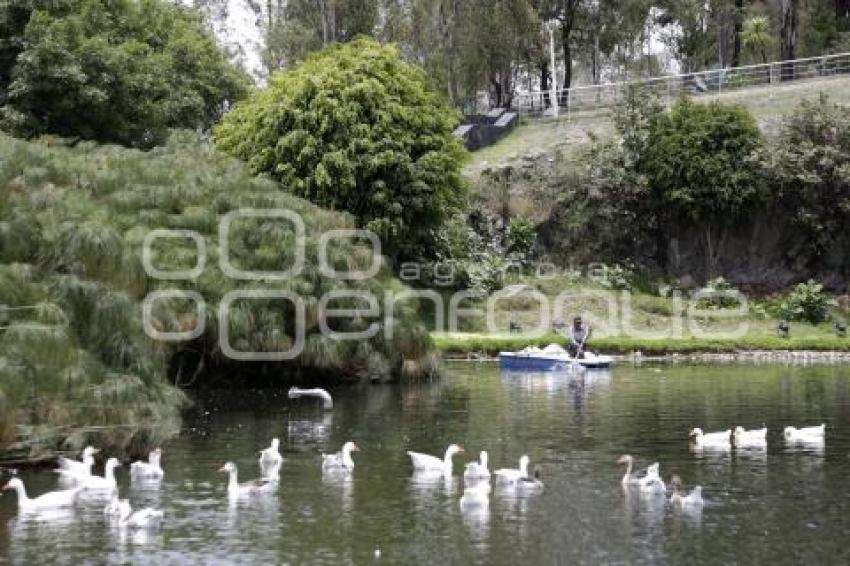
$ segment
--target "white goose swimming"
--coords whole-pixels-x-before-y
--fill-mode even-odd
[[[497,481],[514,483],[518,481],[522,478],[528,476],[529,457],[527,455],[523,455],[519,460],[519,469],[504,468],[495,470],[495,474]]]
[[[114,519],[119,519],[122,513],[123,505],[129,505],[129,500],[120,498],[117,490],[112,493],[111,498],[104,508],[103,512],[105,516]]]
[[[279,446],[280,442],[278,438],[273,438],[269,447],[260,451],[259,464],[261,468],[274,468],[280,466],[282,463],[283,459],[279,451]]]
[[[322,470],[328,472],[349,472],[354,470],[354,462],[351,456],[351,452],[360,450],[354,442],[348,441],[343,446],[340,452],[332,454],[322,454]]]
[[[32,499],[28,497],[23,481],[18,478],[12,478],[4,487],[5,490],[15,490],[18,498],[18,506],[21,511],[35,511],[55,509],[72,506],[76,501],[80,488],[48,492]]]
[[[701,508],[704,503],[702,496],[702,486],[696,486],[690,494],[685,495],[682,489],[682,482],[680,476],[673,476],[671,482],[674,491],[670,498],[670,502],[676,507],[687,510],[696,510]]]
[[[164,517],[164,511],[151,508],[144,508],[134,512],[128,500],[121,500],[120,505],[119,526],[134,529],[141,529],[154,530],[160,527]]]
[[[420,472],[441,472],[445,475],[451,475],[453,466],[452,459],[454,455],[464,451],[461,447],[455,444],[451,444],[446,451],[443,459],[429,455],[412,451],[407,451],[415,471]]]
[[[238,471],[235,463],[231,462],[227,462],[219,471],[224,472],[229,474],[229,479],[227,487],[228,495],[232,497],[239,496],[263,495],[272,492],[275,487],[276,483],[268,478],[262,478],[241,483],[238,482]]]
[[[164,476],[164,471],[161,466],[161,457],[162,453],[160,448],[156,448],[149,453],[148,458],[148,462],[138,461],[132,463],[130,467],[131,480],[161,480]]]
[[[745,430],[743,427],[739,426],[734,429],[732,441],[735,447],[752,448],[765,448],[767,444],[766,436],[767,434],[767,428],[749,430]]]
[[[666,491],[666,486],[660,476],[660,464],[656,462],[651,465],[647,468],[646,475],[638,480],[638,485],[641,492],[646,495],[653,495],[664,494]]]
[[[823,442],[825,437],[825,423],[818,426],[799,428],[788,426],[784,427],[784,436],[786,440],[790,442],[811,443],[816,443]]]
[[[690,431],[689,436],[695,446],[699,448],[707,448],[726,449],[731,448],[732,434],[732,430],[727,430],[718,432],[704,433],[701,428],[695,428]]]
[[[322,400],[324,409],[329,410],[333,408],[333,400],[330,394],[325,389],[319,388],[302,389],[297,387],[291,387],[288,392],[289,399],[293,399],[305,396],[318,398]]]
[[[63,457],[58,458],[57,462],[58,466],[55,470],[63,479],[75,481],[79,481],[90,476],[92,467],[94,463],[94,455],[100,451],[92,446],[86,446],[82,453],[82,460],[78,461]]]
[[[489,481],[491,474],[488,467],[488,453],[485,451],[480,451],[479,462],[471,462],[466,464],[464,475],[464,480],[467,484],[480,481]]]
[[[637,484],[638,480],[638,476],[632,473],[634,461],[633,457],[629,454],[621,456],[616,463],[626,465],[626,471],[621,481],[622,487],[627,488]]]
[[[104,476],[91,475],[81,481],[81,485],[85,490],[106,491],[113,491],[117,489],[117,483],[113,471],[121,465],[117,458],[112,457],[107,460],[104,470]]]
[[[543,490],[544,485],[541,479],[541,472],[539,466],[536,465],[532,475],[520,478],[516,483],[516,485],[519,491],[529,493],[536,493]]]

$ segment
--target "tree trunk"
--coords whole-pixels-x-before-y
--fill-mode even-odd
[[[564,64],[565,68],[564,77],[561,87],[564,92],[561,104],[565,106],[568,104],[568,97],[567,90],[571,88],[572,84],[572,61],[571,38],[576,12],[582,0],[563,0],[563,11],[560,18],[562,37],[562,45],[564,56]]]
[[[565,68],[564,75],[564,79],[562,85],[562,90],[570,89],[572,84],[572,50],[568,39],[564,44],[563,48],[564,54],[564,64]]]
[[[572,81],[572,52],[569,38],[571,34],[566,28],[562,28],[562,35],[564,59],[564,78],[560,86],[561,94],[560,95],[559,105],[565,107],[568,105],[568,91],[571,87]]]
[[[846,32],[850,31],[850,0],[834,0],[837,25],[838,32]]]
[[[600,54],[599,34],[597,28],[594,31],[593,43],[592,58],[591,62],[592,66],[592,81],[595,86],[601,84]]]
[[[549,85],[549,79],[550,75],[548,58],[540,63],[540,89],[542,93],[543,107],[544,110],[550,106]]]
[[[781,0],[782,21],[781,34],[781,57],[783,61],[790,61],[797,58],[797,47],[799,27],[799,8],[800,0]],[[782,69],[782,80],[792,80],[795,74],[794,63],[784,63]]]
[[[328,21],[327,10],[328,12],[327,0],[319,0],[320,17],[321,21],[322,29],[322,38],[323,46],[327,46],[329,39]]]
[[[491,75],[490,81],[493,88],[495,104],[493,105],[496,109],[502,107],[503,89],[501,84],[497,77]]]
[[[457,79],[455,71],[456,50],[455,39],[455,23],[457,18],[458,0],[442,0],[439,5],[439,19],[441,31],[444,39],[444,43],[446,54],[446,74],[448,97],[453,104],[457,105],[459,96],[458,97]]]
[[[742,49],[741,36],[743,30],[744,10],[744,0],[735,0],[734,27],[733,50],[731,62],[731,67],[739,67],[741,64],[741,53]]]

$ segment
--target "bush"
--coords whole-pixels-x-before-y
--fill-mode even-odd
[[[5,38],[0,51],[0,96],[3,128],[16,135],[30,137],[47,133],[146,148],[165,141],[170,128],[206,129],[219,119],[227,103],[239,98],[246,92],[248,78],[228,62],[226,55],[195,12],[162,0],[12,0],[0,6],[0,24]]]
[[[812,280],[798,284],[781,305],[780,309],[784,317],[788,320],[800,320],[815,324],[826,321],[829,315],[829,308],[835,303],[824,290],[822,285]]]
[[[519,255],[522,259],[526,259],[531,254],[536,238],[535,228],[532,222],[525,218],[520,217],[511,219],[507,233],[507,252]]]
[[[711,295],[703,298],[698,301],[697,307],[701,309],[711,308],[715,309],[734,308],[739,306],[740,302],[731,292],[736,291],[723,276],[721,276],[707,282],[702,291]]]
[[[830,102],[823,94],[817,101],[804,101],[799,108],[784,121],[779,141],[767,158],[766,169],[778,191],[781,204],[803,236],[814,260],[829,252],[848,238],[850,222],[850,113],[848,107]]]
[[[633,282],[635,275],[633,267],[629,265],[624,266],[620,264],[615,264],[606,268],[604,278],[601,283],[606,288],[618,290],[631,290],[633,286]]]
[[[401,60],[396,49],[364,38],[342,45],[335,45],[312,55],[294,70],[273,74],[269,88],[258,92],[229,113],[214,134],[219,148],[247,162],[255,173],[268,173],[287,189],[326,208],[348,211],[358,219],[360,225],[380,235],[390,255],[413,258],[434,256],[433,232],[465,204],[467,187],[460,170],[466,151],[451,131],[460,118],[443,97],[435,92],[423,70]]]
[[[747,161],[761,147],[761,135],[754,117],[743,107],[717,103],[699,104],[683,97],[666,113],[654,116],[650,126],[650,133],[640,161],[640,169],[648,176],[650,184],[656,194],[657,213],[667,215],[681,214],[703,224],[721,222],[730,223],[747,211],[757,193],[757,163],[753,160]]]

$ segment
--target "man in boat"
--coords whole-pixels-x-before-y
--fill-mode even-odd
[[[568,351],[572,357],[576,357],[583,358],[585,352],[586,346],[591,334],[591,330],[590,325],[584,325],[581,316],[576,316],[573,321],[573,325],[569,336],[570,338],[570,343],[568,347]]]

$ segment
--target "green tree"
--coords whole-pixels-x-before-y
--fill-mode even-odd
[[[656,115],[651,121],[646,148],[640,159],[639,168],[648,178],[652,197],[658,214],[668,220],[659,222],[662,228],[673,218],[685,218],[702,228],[705,240],[708,277],[713,277],[718,242],[732,223],[748,212],[758,193],[759,165],[754,157],[763,140],[754,117],[743,107],[718,103],[700,104],[683,97],[668,112]]]
[[[276,17],[270,17],[270,24],[267,31],[263,59],[270,72],[291,67],[304,60],[309,54],[333,43],[349,41],[360,35],[371,35],[375,32],[378,21],[378,0],[289,0],[284,7],[276,13]]]
[[[195,12],[160,0],[63,0],[56,2],[15,0],[0,8],[0,19],[14,35],[7,40],[6,49],[1,58],[0,80],[8,80],[2,87],[6,94],[1,118],[3,127],[14,134],[27,137],[48,133],[147,148],[164,140],[169,128],[208,128],[220,118],[228,103],[241,97],[247,89],[247,78],[230,64]]]
[[[459,117],[443,98],[431,89],[428,78],[420,68],[402,61],[396,48],[364,38],[332,46],[311,56],[297,68],[272,75],[270,88],[256,93],[228,114],[214,133],[218,147],[248,162],[254,172],[270,174],[292,192],[327,208],[349,211],[362,225],[384,238],[384,246],[392,255],[409,257],[432,253],[431,232],[465,203],[466,187],[460,169],[466,152],[451,132]]]
[[[777,187],[780,200],[785,210],[789,212],[811,251],[812,262],[816,262],[831,250],[837,242],[847,241],[850,223],[850,117],[847,107],[831,101],[823,94],[818,100],[805,102],[783,122],[779,139],[769,154],[765,168],[773,186]]]
[[[771,22],[767,16],[756,16],[745,21],[741,35],[741,41],[744,48],[761,56],[762,62],[766,64],[768,61],[767,51],[774,44],[774,39]]]

